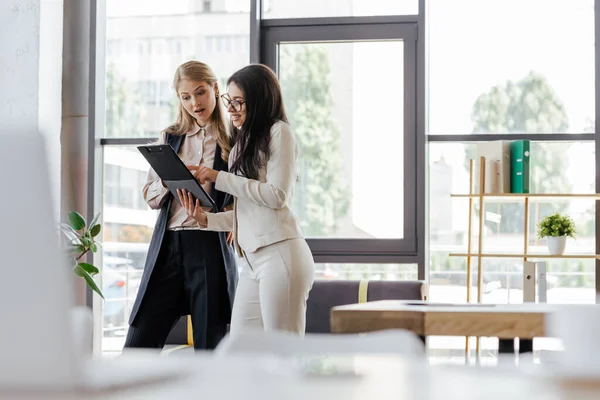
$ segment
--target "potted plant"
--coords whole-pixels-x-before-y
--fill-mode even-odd
[[[73,211],[68,214],[68,223],[60,223],[60,229],[65,240],[65,243],[70,253],[74,274],[84,279],[89,287],[104,299],[103,293],[94,280],[93,276],[99,273],[99,269],[91,264],[81,261],[84,256],[89,252],[95,253],[100,243],[95,240],[101,230],[101,226],[98,222],[100,214],[97,214],[88,226],[84,217],[78,213]]]
[[[569,216],[564,216],[556,213],[544,218],[538,225],[539,229],[538,235],[541,238],[547,237],[547,243],[550,254],[557,255],[562,255],[565,249],[567,236],[574,238],[576,233],[575,225],[573,221]]]

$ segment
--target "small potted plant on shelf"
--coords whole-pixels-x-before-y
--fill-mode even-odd
[[[571,237],[574,238],[576,233],[575,225],[572,219],[568,216],[564,216],[558,213],[556,213],[544,218],[538,225],[539,229],[538,235],[541,238],[547,237],[547,243],[550,254],[555,255],[562,255],[565,250],[567,237]]]

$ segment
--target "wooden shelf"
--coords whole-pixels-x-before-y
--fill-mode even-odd
[[[473,193],[475,194],[451,194],[451,197],[460,198],[476,198],[480,197],[491,198],[581,198],[600,199],[600,193],[580,194],[561,194],[557,193],[539,194],[506,193],[487,193],[479,194]]]
[[[525,260],[530,259],[600,259],[600,255],[592,254],[565,254],[561,255],[541,254],[529,254],[530,203],[549,202],[549,198],[555,201],[578,199],[600,200],[600,193],[469,193],[458,194],[449,194],[453,198],[464,198],[468,200],[467,243],[466,252],[449,254],[454,257],[466,257],[466,270],[467,274],[466,291],[466,302],[471,304],[471,288],[473,284],[472,277],[474,258],[517,258]],[[486,200],[493,199],[492,204],[515,203],[523,203],[523,248],[521,253],[483,253],[484,245],[484,228]],[[485,188],[486,157],[479,157],[478,164],[478,173],[475,172],[475,160],[469,160],[469,191],[472,191],[474,187]],[[482,263],[478,262],[479,279],[477,281],[477,303],[482,303]],[[476,343],[476,353],[480,353],[480,343],[478,337]],[[465,342],[465,351],[469,353],[469,342],[468,337]],[[474,205],[477,201],[480,205],[475,213]],[[506,248],[499,250],[491,249],[491,251],[502,251]],[[473,227],[475,220],[478,227]]]
[[[590,254],[567,254],[559,255],[543,254],[503,253],[485,253],[481,254],[475,253],[452,253],[448,256],[459,257],[478,257],[509,258],[552,258],[575,259],[600,259],[600,255]]]

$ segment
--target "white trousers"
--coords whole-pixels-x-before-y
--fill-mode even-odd
[[[241,270],[233,307],[230,333],[236,334],[248,328],[270,330],[281,330],[293,332],[303,335],[305,331],[306,321],[306,301],[314,280],[315,268],[312,254],[305,240],[301,238],[287,240],[261,248],[252,253],[246,253],[245,257],[241,259]]]

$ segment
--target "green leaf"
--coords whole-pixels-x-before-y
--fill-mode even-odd
[[[99,273],[99,269],[93,265],[92,265],[88,263],[80,262],[79,265],[82,268],[90,274],[93,275],[95,275]]]
[[[75,230],[77,231],[81,230],[86,226],[86,222],[84,217],[76,211],[71,211],[73,212],[70,212],[68,217],[70,226]]]
[[[84,252],[85,250],[84,246],[80,244],[76,244],[71,247],[71,253],[75,254],[79,254],[78,255]]]
[[[79,238],[79,239],[82,244],[86,249],[90,246],[91,242],[92,241],[88,238],[83,236]]]
[[[59,225],[63,234],[70,240],[77,240],[81,235],[77,232],[69,225],[65,223],[60,223]]]
[[[78,276],[83,277],[90,288],[97,293],[100,297],[104,299],[102,292],[96,283],[91,275],[79,265],[77,265],[74,269],[74,273]]]
[[[98,213],[89,224],[90,228],[92,228],[98,224],[98,221],[101,213]]]
[[[97,250],[97,247],[96,242],[92,242],[90,245],[90,249],[94,254]]]
[[[560,213],[555,213],[546,217],[538,223],[539,230],[538,235],[540,238],[547,237],[553,237],[568,236],[574,238],[576,234],[576,230],[574,222],[569,216],[558,214]]]
[[[101,230],[101,226],[100,224],[96,224],[91,227],[90,232],[92,237],[96,237],[100,232]]]

